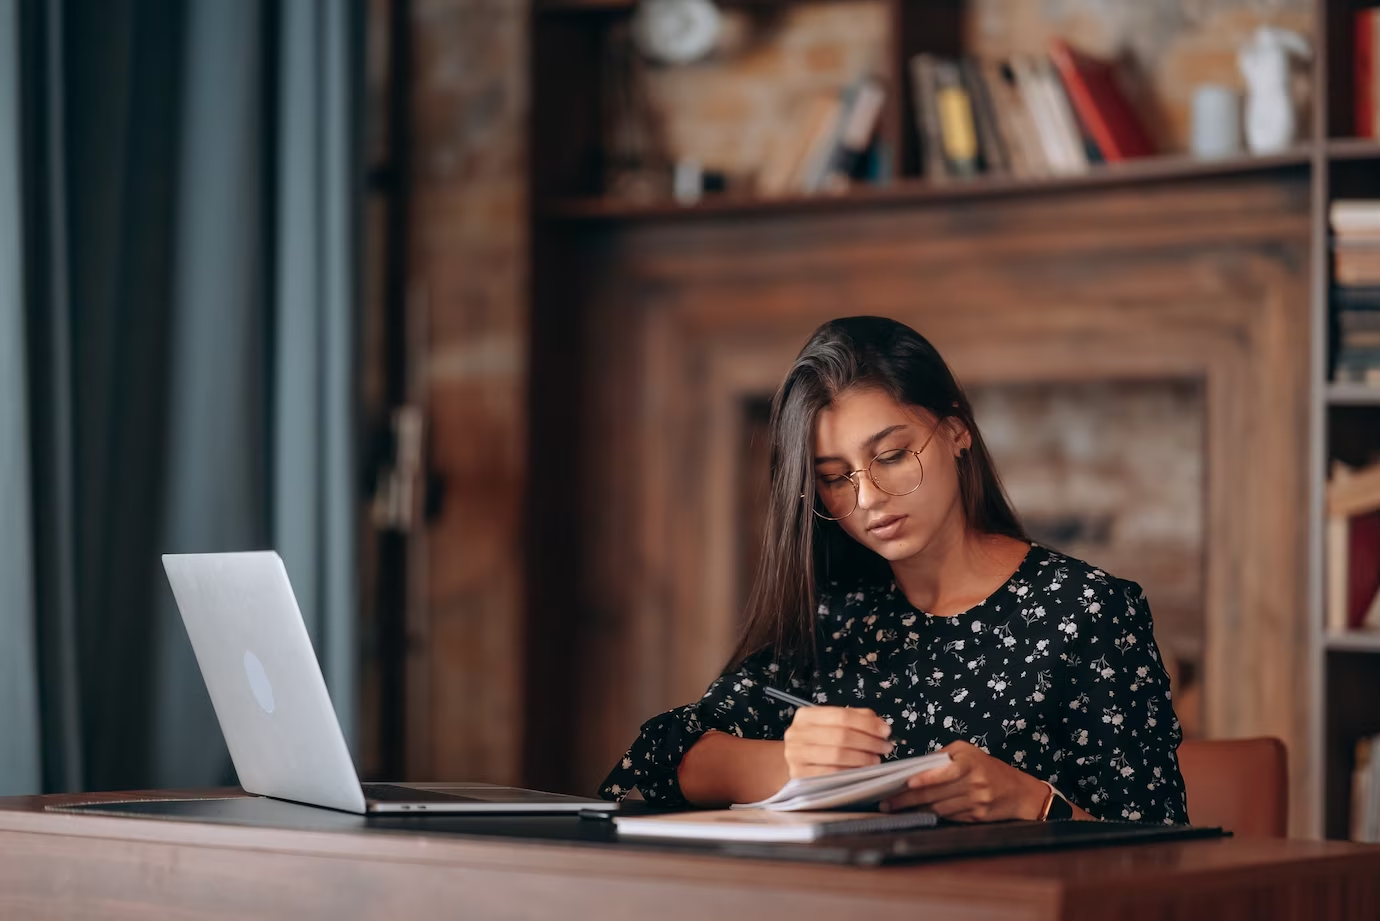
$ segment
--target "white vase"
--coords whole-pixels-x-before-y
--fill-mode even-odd
[[[1307,41],[1296,32],[1263,25],[1238,52],[1238,64],[1248,86],[1245,114],[1245,135],[1250,150],[1257,155],[1283,151],[1295,141],[1297,130],[1297,117],[1290,92],[1290,54],[1305,60],[1312,54]]]

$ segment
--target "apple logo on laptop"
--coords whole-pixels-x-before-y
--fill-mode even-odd
[[[260,708],[267,714],[273,714],[275,707],[275,703],[272,686],[261,661],[252,651],[246,650],[243,657],[243,664],[250,688]]]

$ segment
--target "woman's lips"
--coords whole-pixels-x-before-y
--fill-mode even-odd
[[[866,527],[868,534],[875,538],[885,540],[895,538],[899,533],[907,517],[903,515],[891,515],[882,518]]]

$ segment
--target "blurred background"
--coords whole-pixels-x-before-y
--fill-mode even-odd
[[[697,697],[730,652],[761,540],[768,400],[811,328],[834,316],[874,312],[906,321],[935,343],[965,385],[1010,494],[1034,538],[1145,587],[1188,736],[1277,735],[1289,744],[1295,833],[1350,835],[1360,748],[1380,732],[1380,648],[1364,614],[1380,580],[1380,538],[1366,544],[1380,497],[1354,488],[1337,532],[1336,477],[1364,476],[1380,450],[1380,347],[1365,334],[1380,307],[1367,208],[1380,196],[1372,50],[1380,33],[1365,2],[1333,0],[0,0],[0,794],[230,784],[235,777],[158,559],[160,553],[275,548],[283,555],[357,765],[365,779],[489,780],[589,794],[648,716]],[[1331,221],[1336,201],[1361,202],[1355,242]]]

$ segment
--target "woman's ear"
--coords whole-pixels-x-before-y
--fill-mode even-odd
[[[944,422],[949,431],[949,439],[952,445],[955,457],[961,456],[971,448],[972,438],[970,430],[962,420],[956,417],[951,417]]]

